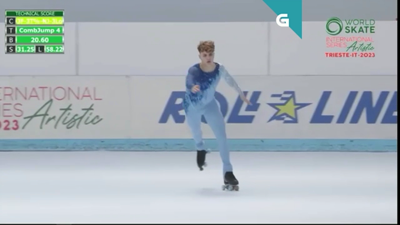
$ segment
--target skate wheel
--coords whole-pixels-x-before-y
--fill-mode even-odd
[[[223,191],[227,190],[228,191],[239,191],[239,186],[235,185],[223,185],[222,188]]]

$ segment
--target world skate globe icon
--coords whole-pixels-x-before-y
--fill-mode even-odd
[[[337,17],[333,17],[329,19],[328,19],[326,23],[326,31],[329,35],[334,36],[335,36],[341,33],[343,29],[343,22]],[[332,29],[331,26],[332,25],[337,25],[334,27],[338,27],[336,29]]]

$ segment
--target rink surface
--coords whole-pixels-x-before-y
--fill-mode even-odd
[[[221,191],[222,179],[221,164],[218,153],[213,152],[208,157],[208,167],[201,173],[195,165],[195,153],[181,152],[177,153],[103,152],[0,152],[0,223],[184,223],[209,223],[213,222],[238,223],[397,223],[397,153],[232,153],[231,158],[235,173],[240,182],[240,192],[225,192]]]

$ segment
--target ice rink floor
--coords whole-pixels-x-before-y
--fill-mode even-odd
[[[221,191],[222,179],[221,163],[218,153],[214,152],[208,155],[208,167],[200,173],[195,164],[195,153],[181,152],[171,153],[107,152],[0,152],[0,223],[180,223],[327,223],[397,223],[397,153],[232,153],[231,157],[235,174],[240,182],[240,192],[225,192]]]

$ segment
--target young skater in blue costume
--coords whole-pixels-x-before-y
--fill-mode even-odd
[[[237,186],[239,183],[233,173],[233,168],[230,159],[230,153],[227,144],[227,140],[224,119],[216,100],[214,96],[219,82],[222,77],[230,87],[234,88],[244,102],[251,104],[239,87],[234,79],[223,65],[218,63],[214,62],[215,45],[213,41],[201,41],[198,47],[200,62],[190,67],[186,79],[186,92],[183,105],[186,115],[186,120],[193,136],[197,152],[197,162],[198,166],[202,171],[205,164],[206,155],[207,151],[205,149],[202,137],[201,124],[201,117],[204,115],[208,125],[210,126],[216,138],[223,165],[223,173],[225,185],[230,185]]]

